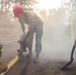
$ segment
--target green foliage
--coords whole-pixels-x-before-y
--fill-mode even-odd
[[[12,4],[15,3],[15,4],[19,3],[24,6],[30,9],[32,9],[33,6],[37,3],[38,3],[38,0],[1,0],[0,4],[1,2],[1,10],[0,8],[1,11],[6,8],[9,9]],[[8,8],[7,6],[8,4]]]
[[[35,8],[37,8],[33,6],[36,6],[34,5],[38,3],[38,0],[21,0],[20,3],[22,5],[28,10],[32,10],[33,8],[33,7]]]
[[[20,3],[23,4],[29,5],[33,5],[39,2],[36,1],[38,0],[21,0]]]

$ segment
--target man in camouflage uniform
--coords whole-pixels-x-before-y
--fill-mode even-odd
[[[14,6],[13,9],[14,16],[17,17],[21,25],[23,33],[24,36],[25,34],[24,40],[23,38],[21,42],[24,43],[26,39],[27,43],[28,42],[30,50],[29,53],[30,56],[32,53],[32,48],[33,36],[35,32],[36,40],[36,46],[35,44],[36,48],[35,50],[36,52],[36,56],[35,61],[37,62],[39,59],[39,55],[42,49],[41,38],[42,40],[43,32],[43,23],[41,19],[36,13],[28,11],[29,12],[24,12],[24,10],[22,6],[17,4],[17,5]],[[26,34],[25,33],[25,25],[24,24],[28,25],[28,30]]]

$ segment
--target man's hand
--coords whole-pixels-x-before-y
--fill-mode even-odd
[[[26,37],[24,34],[20,36],[20,40],[17,42],[22,43],[25,41],[25,37]]]

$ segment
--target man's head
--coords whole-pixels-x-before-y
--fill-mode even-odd
[[[15,6],[14,4],[13,10],[14,16],[18,18],[22,16],[24,12],[24,10],[22,6],[18,4],[16,4]]]

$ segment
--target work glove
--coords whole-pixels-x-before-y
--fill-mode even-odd
[[[25,35],[21,35],[20,38],[21,39],[17,42],[21,43],[24,43],[26,35],[25,37]]]

